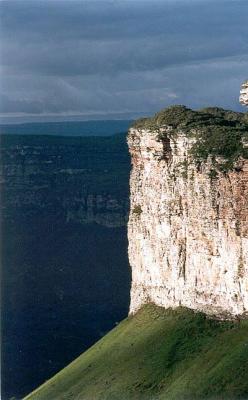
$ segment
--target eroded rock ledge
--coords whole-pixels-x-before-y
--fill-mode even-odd
[[[132,169],[130,181],[131,199],[131,208],[128,226],[129,248],[129,258],[132,269],[132,283],[130,313],[136,312],[143,304],[151,301],[158,305],[166,307],[176,307],[180,305],[199,310],[225,318],[233,315],[248,316],[248,197],[247,114],[229,112],[214,108],[195,112],[179,105],[158,113],[153,118],[140,120],[129,130],[128,143],[132,159]],[[231,141],[234,134],[234,142],[229,147]],[[220,143],[226,143],[222,149]]]

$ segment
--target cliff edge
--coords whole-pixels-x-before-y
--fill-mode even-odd
[[[129,258],[132,269],[132,283],[130,313],[134,313],[145,303],[152,302],[159,306],[168,307],[176,307],[181,305],[225,318],[235,315],[247,316],[248,310],[248,119],[246,113],[237,113],[216,108],[210,108],[199,111],[193,111],[183,106],[174,106],[160,112],[153,117],[137,121],[129,131],[128,142],[132,160],[132,169],[130,181],[131,208],[128,226]]]

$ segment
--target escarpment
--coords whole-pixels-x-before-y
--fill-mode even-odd
[[[111,228],[126,226],[128,213],[128,188],[129,166],[130,162],[126,146],[125,134],[107,137],[63,137],[7,135],[1,136],[1,161],[0,180],[2,199],[0,210],[3,219],[12,224],[21,219],[27,222],[38,216],[64,222],[75,222],[83,225],[94,223]]]
[[[242,105],[248,106],[248,80],[246,81],[242,84],[240,92],[240,96],[239,100]]]
[[[132,283],[130,313],[136,312],[144,303],[151,302],[164,307],[176,307],[181,305],[225,318],[234,315],[247,315],[248,311],[248,151],[247,147],[248,129],[247,114],[233,112],[215,108],[209,108],[196,112],[181,106],[175,106],[162,111],[151,118],[137,121],[129,131],[128,142],[132,160],[132,169],[130,181],[131,201],[128,227],[129,247],[129,258],[132,269]]]

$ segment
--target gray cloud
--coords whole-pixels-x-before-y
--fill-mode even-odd
[[[172,103],[184,103],[192,107],[198,107],[211,104],[239,109],[238,100],[239,85],[248,75],[248,27],[246,21],[248,10],[247,0],[220,0],[216,2],[208,0],[157,0],[74,1],[45,0],[15,1],[1,1],[1,56],[2,61],[1,98],[1,108],[2,114],[14,115],[19,114],[75,114],[151,112]]]

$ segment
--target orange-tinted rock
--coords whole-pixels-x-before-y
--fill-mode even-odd
[[[128,227],[129,245],[129,258],[132,269],[132,283],[130,313],[136,312],[142,304],[151,301],[158,305],[166,307],[176,307],[181,305],[224,317],[231,315],[245,315],[248,311],[248,160],[240,159],[238,168],[225,174],[218,172],[213,177],[211,173],[212,165],[210,159],[197,168],[190,155],[190,150],[194,139],[187,137],[183,131],[175,138],[167,139],[166,143],[157,140],[157,133],[147,129],[138,129],[130,128],[128,143],[132,158],[132,169],[130,181],[131,199],[131,208]],[[133,212],[137,205],[142,212]]]

